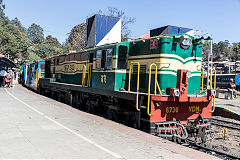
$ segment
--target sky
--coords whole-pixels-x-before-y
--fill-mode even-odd
[[[90,17],[100,10],[107,11],[108,7],[114,7],[125,12],[125,16],[137,18],[134,24],[128,25],[132,32],[130,38],[135,38],[147,33],[152,29],[153,29],[168,25],[172,25],[195,29],[212,35],[214,43],[221,41],[228,40],[232,43],[235,42],[240,42],[240,0],[3,0],[3,2],[6,6],[5,13],[10,19],[14,19],[16,17],[20,20],[23,26],[27,28],[33,23],[39,24],[44,30],[44,36],[51,35],[57,38],[62,44],[66,40],[71,30],[75,25],[85,22],[87,17]]]

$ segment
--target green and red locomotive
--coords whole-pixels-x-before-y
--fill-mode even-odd
[[[205,141],[209,135],[213,134],[209,121],[211,117],[214,92],[213,90],[207,90],[203,93],[200,88],[201,82],[202,38],[198,39],[186,34],[170,34],[168,35],[151,37],[146,39],[141,39],[128,42],[113,43],[91,48],[74,53],[52,57],[45,60],[45,78],[39,79],[38,89],[41,94],[48,95],[54,98],[69,104],[76,108],[90,112],[103,115],[110,119],[138,128],[147,129],[152,134],[181,141],[192,137],[199,138]]]

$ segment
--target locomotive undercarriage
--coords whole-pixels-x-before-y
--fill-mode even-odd
[[[209,122],[209,119],[203,118],[200,113],[197,119],[192,119],[188,120],[187,124],[183,123],[179,121],[170,121],[150,122],[149,115],[147,117],[145,104],[140,103],[141,110],[138,113],[135,109],[135,101],[118,98],[111,96],[105,96],[96,94],[92,94],[84,92],[61,90],[56,88],[54,89],[41,89],[43,94],[62,102],[73,106],[74,108],[101,116],[114,121],[139,129],[149,132],[150,130],[150,134],[154,135],[171,140],[178,143],[184,143],[189,140],[193,141],[197,143],[204,143],[208,140],[213,139],[214,133]],[[141,95],[140,102],[146,97]]]
[[[151,128],[150,133],[157,136],[171,140],[178,143],[187,142],[189,139],[191,142],[200,143],[204,143],[209,140],[213,139],[214,135],[214,131],[212,130],[211,125],[209,122],[209,119],[205,118],[202,118],[201,114],[199,114],[198,118],[189,120],[187,124],[183,123],[179,121],[173,121],[155,122],[151,122]]]

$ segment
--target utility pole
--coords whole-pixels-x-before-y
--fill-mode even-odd
[[[213,66],[213,60],[212,45],[213,45],[212,42],[212,38],[208,39],[210,40],[210,53],[207,53],[207,89],[208,89],[212,88],[210,86],[211,82],[210,84],[210,80],[211,78],[209,77],[213,75],[210,75],[210,71],[212,70]]]
[[[236,65],[238,52],[238,46],[236,45],[233,50],[234,50],[236,54],[235,55],[235,79],[236,77]]]

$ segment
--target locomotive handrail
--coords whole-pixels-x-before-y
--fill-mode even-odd
[[[204,78],[204,74],[205,70],[203,65],[201,68],[202,74],[201,79],[202,81],[201,86],[201,90],[203,93],[203,88]]]
[[[137,64],[138,66],[137,81],[137,93],[136,104],[136,108],[139,112],[140,111],[138,107],[138,103],[139,93],[139,82],[140,68],[140,63],[138,62],[131,62],[129,65],[129,81],[128,88],[128,92],[130,92],[130,88],[131,78],[131,68],[132,64]]]
[[[82,86],[85,86],[85,82],[86,72],[86,65],[83,65],[83,69],[82,78]]]
[[[159,85],[157,79],[157,73],[158,69],[156,63],[152,63],[150,66],[149,71],[149,77],[148,92],[148,102],[147,106],[148,104],[147,109],[147,113],[150,117],[151,116],[150,111],[150,95],[151,81],[151,76],[152,66],[155,66],[155,82],[154,86],[155,85],[154,89],[154,93],[155,95],[157,94],[156,91],[157,86],[160,94],[161,96],[162,94],[162,93]],[[157,62],[160,63],[162,62]]]
[[[91,71],[91,65],[89,65],[88,75],[87,86],[88,87],[90,87],[91,77],[92,72]]]
[[[210,72],[210,89],[212,89],[212,71],[214,71],[214,90],[216,90],[216,69],[214,68],[212,68]],[[214,94],[213,102],[213,106],[212,113],[215,111],[215,96]]]
[[[41,79],[41,69],[39,69],[39,74],[38,81],[40,77]]]
[[[213,67],[210,71],[210,89],[217,89],[216,88],[216,69],[214,68]],[[214,71],[214,88],[212,86],[212,71]]]
[[[41,76],[41,69],[38,69],[37,67],[36,72],[36,89],[38,86],[39,79]],[[38,74],[39,74],[39,75],[38,76]]]
[[[36,83],[36,88],[37,88],[38,76],[38,67],[36,70],[36,81],[35,79]]]

